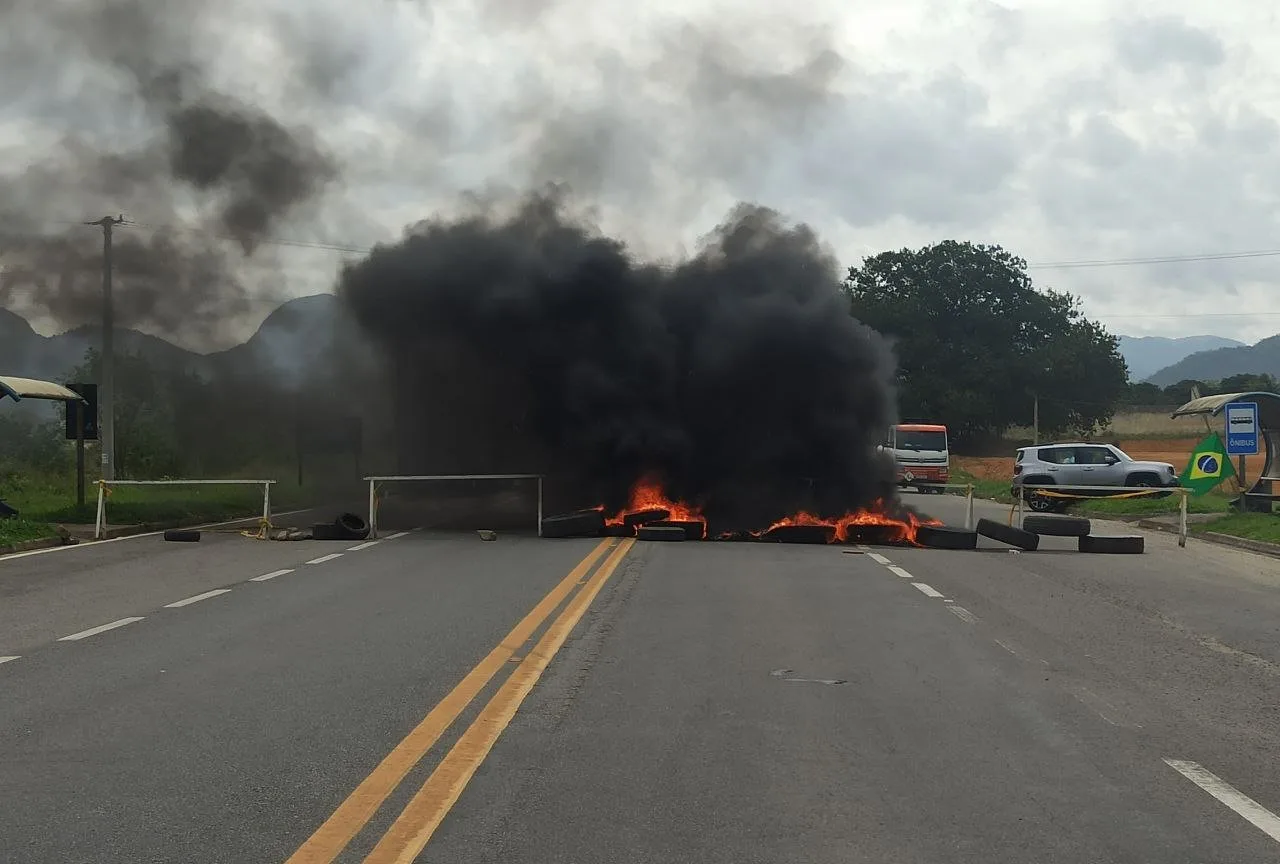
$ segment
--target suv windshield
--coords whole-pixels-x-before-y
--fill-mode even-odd
[[[896,445],[897,449],[943,451],[947,449],[945,432],[933,431],[897,430],[896,437]]]

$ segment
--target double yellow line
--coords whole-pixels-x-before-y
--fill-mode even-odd
[[[624,538],[560,613],[401,812],[365,860],[366,864],[410,863],[422,851],[539,678],[635,541]],[[287,864],[327,864],[335,860],[442,735],[476,697],[583,580],[615,540],[604,540],[531,610],[483,660],[384,758],[288,860]]]

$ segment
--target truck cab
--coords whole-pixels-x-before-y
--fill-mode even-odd
[[[949,451],[946,425],[918,423],[901,423],[889,428],[885,443],[881,449],[892,457],[895,467],[897,484],[902,487],[914,487],[922,492],[939,491],[936,487],[949,482]]]

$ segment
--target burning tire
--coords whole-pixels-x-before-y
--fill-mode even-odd
[[[1089,519],[1080,517],[1044,515],[1036,515],[1025,516],[1021,527],[1026,531],[1043,536],[1072,537],[1085,537],[1091,532],[1091,523]]]
[[[663,520],[651,523],[646,527],[679,528],[685,532],[687,540],[701,540],[705,538],[706,526],[704,522],[693,520]]]
[[[1106,554],[1143,554],[1145,546],[1144,536],[1139,535],[1089,535],[1078,537],[1078,550],[1085,553]]]
[[[545,538],[561,538],[599,536],[604,532],[605,526],[604,514],[594,510],[544,518],[541,523],[541,536]]]
[[[975,531],[948,526],[932,526],[922,525],[917,530],[916,539],[922,546],[939,549],[964,550],[976,550],[978,533]]]
[[[624,538],[625,537],[632,537],[636,536],[636,526],[624,524],[606,524],[603,530],[603,536]]]
[[[782,525],[774,528],[764,533],[759,539],[763,542],[770,542],[819,545],[830,543],[835,539],[835,525]]]
[[[164,531],[163,540],[171,542],[199,542],[201,538],[201,532],[197,530],[172,529]]]
[[[897,546],[904,545],[904,530],[902,526],[895,524],[876,524],[853,524],[846,527],[845,532],[845,543],[852,545],[883,546]]]
[[[648,525],[642,525],[636,530],[636,535],[639,540],[649,541],[680,542],[687,540],[686,530],[679,527],[667,527]]]
[[[976,526],[976,533],[983,536],[1026,551],[1033,551],[1038,550],[1039,536],[1026,530],[985,518],[980,518]]]
[[[623,524],[627,526],[636,526],[661,522],[668,520],[671,514],[669,510],[656,508],[653,508],[623,515]]]

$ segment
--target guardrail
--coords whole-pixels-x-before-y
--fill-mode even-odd
[[[1023,517],[1025,500],[1028,493],[1053,498],[1065,498],[1077,500],[1103,500],[1114,498],[1144,497],[1167,494],[1180,494],[1179,508],[1178,545],[1185,548],[1187,537],[1187,509],[1188,497],[1192,490],[1180,486],[1168,487],[1133,487],[1065,485],[1061,488],[1071,491],[1065,492],[1049,486],[1013,484],[1013,489],[1018,490],[1013,507],[1011,507],[1009,520],[1012,524],[1015,511],[1020,525]],[[1077,494],[1084,492],[1108,492],[1112,494],[1099,495]]]

